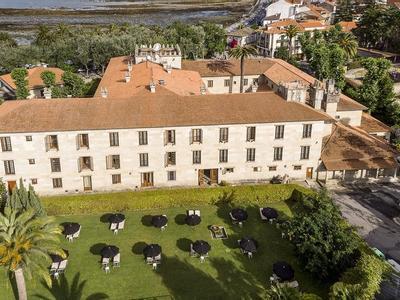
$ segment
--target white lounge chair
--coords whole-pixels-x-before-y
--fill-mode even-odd
[[[59,267],[59,263],[57,262],[53,262],[51,265],[50,270],[50,274],[53,275],[56,273]]]
[[[154,260],[152,257],[147,257],[146,259],[146,263],[149,264],[153,264]]]
[[[113,267],[120,267],[120,253],[118,253],[115,257],[114,255],[113,262]]]
[[[196,214],[195,213],[195,211],[193,210],[188,210],[187,213],[188,216]]]
[[[200,256],[200,261],[202,264],[205,260],[205,256]]]
[[[74,238],[78,238],[80,234],[81,229],[81,225],[80,224],[78,231],[71,236]]]
[[[102,268],[105,268],[105,266],[108,266],[110,261],[110,258],[103,257],[101,262]]]
[[[195,209],[194,214],[200,217],[200,210],[196,210]]]
[[[259,208],[259,212],[260,214],[261,220],[266,221],[269,219],[265,217],[262,213],[263,208]]]
[[[57,272],[60,273],[64,273],[65,270],[67,265],[68,261],[67,259],[64,260],[59,263],[59,266]]]
[[[73,242],[73,235],[66,235],[66,239],[70,242]]]
[[[190,247],[190,256],[193,257],[197,257],[197,253],[195,252],[193,248],[193,244],[191,242]]]
[[[117,228],[119,230],[120,230],[124,229],[125,221],[124,219],[122,222],[118,223]]]
[[[110,226],[110,231],[111,229],[114,233],[115,234],[119,233],[118,232],[118,223],[111,223]]]

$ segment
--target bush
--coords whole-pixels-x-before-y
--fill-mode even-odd
[[[201,188],[173,189],[165,189],[141,191],[130,191],[109,193],[42,197],[42,202],[46,210],[49,215],[78,214],[94,214],[113,211],[127,211],[159,208],[199,206],[203,205],[214,204],[223,193],[229,193],[233,190],[236,194],[232,204],[241,205],[262,205],[291,199],[293,192],[297,190],[309,193],[309,190],[295,184],[288,184],[286,185],[251,185],[231,187]]]

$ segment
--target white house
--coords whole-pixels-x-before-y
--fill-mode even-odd
[[[133,57],[119,57],[111,60],[94,98],[11,101],[0,106],[0,136],[1,146],[0,159],[3,163],[0,174],[11,191],[21,177],[25,183],[31,183],[40,194],[57,194],[81,192],[118,190],[155,187],[188,186],[215,184],[224,181],[235,183],[264,182],[277,175],[287,175],[293,179],[317,178],[321,180],[340,179],[395,177],[398,165],[395,159],[397,155],[379,135],[389,130],[368,116],[370,133],[363,128],[362,119],[364,107],[335,89],[332,82],[322,83],[283,61],[274,59],[246,59],[244,75],[249,87],[246,93],[238,94],[238,80],[240,72],[240,62],[236,60],[218,61],[213,60],[183,61],[180,69],[170,69],[150,61],[132,64]]]

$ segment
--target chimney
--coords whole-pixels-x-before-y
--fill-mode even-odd
[[[254,82],[251,87],[251,92],[253,93],[257,92],[258,86],[259,85],[255,82]]]
[[[323,103],[323,107],[326,113],[333,117],[335,117],[337,112],[337,106],[340,99],[340,93],[341,93],[339,89],[335,87],[335,82],[333,79],[329,79],[326,83],[326,87],[324,100]]]
[[[51,99],[52,97],[52,92],[51,88],[44,88],[43,93],[45,99]]]
[[[126,72],[125,75],[125,81],[126,83],[130,82],[131,78],[130,72]]]
[[[205,95],[206,93],[206,89],[204,85],[201,85],[200,89],[200,93],[201,95]]]
[[[311,88],[310,95],[310,105],[314,108],[318,110],[321,110],[322,108],[322,104],[324,97],[324,88],[322,83],[321,83],[317,80],[315,80]]]
[[[290,101],[304,103],[306,102],[307,88],[308,87],[301,82],[299,81],[293,81],[291,82],[282,82],[280,83],[278,88],[278,92],[286,101]]]
[[[128,72],[130,73],[132,70],[132,63],[130,60],[128,63]]]
[[[156,87],[154,82],[150,82],[150,85],[149,85],[151,93],[155,93],[155,91]]]
[[[108,96],[108,92],[107,88],[104,87],[104,89],[102,86],[101,91],[101,97],[103,98],[107,98]]]

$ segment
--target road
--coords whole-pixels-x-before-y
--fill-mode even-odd
[[[371,247],[375,247],[382,251],[388,258],[392,258],[400,264],[400,183],[394,183],[380,184],[350,183],[331,189],[333,201],[338,204],[343,215],[352,225],[356,227],[359,233],[367,242]]]
[[[237,27],[242,23],[245,27],[250,26],[256,24],[258,25],[261,24],[265,16],[265,8],[270,4],[272,0],[257,0],[257,2],[252,6],[251,10],[238,21],[235,23],[227,27],[227,32],[231,32],[237,29]]]

